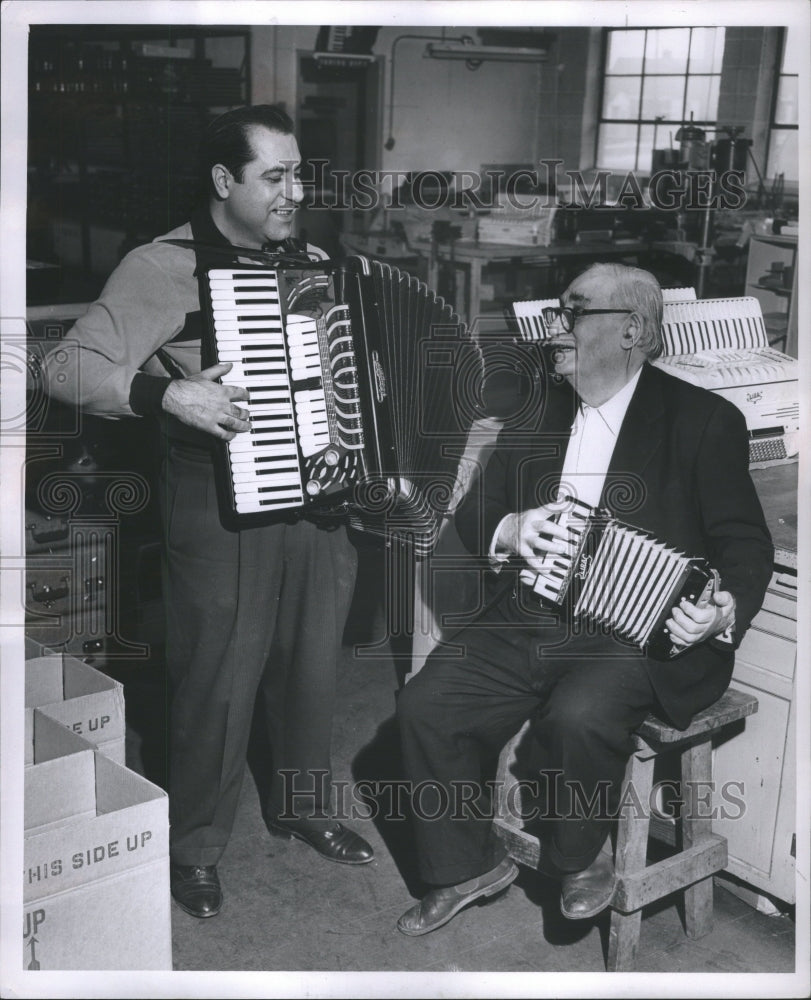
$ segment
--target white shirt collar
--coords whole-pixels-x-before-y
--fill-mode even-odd
[[[618,436],[623,421],[640,376],[642,368],[640,367],[634,375],[620,390],[598,407],[590,407],[581,400],[581,412],[591,409],[600,415],[607,428],[614,437]]]

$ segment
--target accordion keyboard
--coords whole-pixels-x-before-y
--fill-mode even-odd
[[[248,409],[251,431],[236,436],[227,444],[234,486],[234,502],[238,514],[300,506],[303,500],[302,478],[294,425],[296,400],[291,384],[292,359],[288,362],[276,272],[236,272],[228,270],[216,270],[209,273],[215,339],[219,362],[231,362],[233,368],[222,378],[223,384],[245,387],[249,391]],[[306,330],[296,328],[296,363],[303,372],[313,357]],[[319,401],[313,400],[307,404],[315,416]]]
[[[318,316],[288,312],[289,298],[283,296],[277,270],[244,270],[214,269],[208,272],[212,324],[217,362],[231,362],[232,368],[222,379],[223,384],[245,387],[250,395],[246,406],[252,428],[226,443],[233,507],[237,514],[258,514],[297,508],[323,492],[343,488],[363,446],[355,363],[345,306],[336,305]],[[312,292],[313,281],[303,283]]]
[[[560,526],[568,529],[573,544],[571,554],[548,554],[544,559],[538,571],[526,569],[521,571],[520,578],[523,582],[532,587],[536,593],[555,604],[560,604],[564,599],[582,551],[585,537],[591,523],[590,514],[593,508],[572,499],[570,508],[559,513],[554,518]]]

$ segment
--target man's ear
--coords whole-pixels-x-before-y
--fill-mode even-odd
[[[622,348],[626,350],[630,350],[637,345],[642,333],[642,325],[641,320],[637,313],[631,313],[628,317],[623,328],[622,339]]]
[[[218,197],[224,200],[228,198],[234,181],[233,176],[226,166],[220,164],[215,164],[211,170],[211,176],[214,189]]]

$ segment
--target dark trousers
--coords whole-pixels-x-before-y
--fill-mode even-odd
[[[179,864],[214,864],[220,858],[231,832],[245,768],[246,753],[257,692],[261,690],[272,748],[273,781],[266,811],[271,818],[291,806],[306,815],[329,805],[331,735],[338,655],[354,588],[357,555],[343,527],[327,531],[305,520],[231,532],[220,525],[211,461],[204,455],[173,447],[164,466],[164,516],[166,552],[167,660],[172,689],[169,740],[169,803],[172,859]],[[305,793],[293,801],[291,791]]]
[[[421,791],[412,811],[421,877],[433,886],[454,884],[487,872],[507,855],[487,816],[477,818],[461,807],[461,799],[482,782],[482,763],[493,759],[530,716],[542,751],[544,770],[559,772],[553,786],[558,790],[553,816],[543,819],[543,866],[555,875],[584,869],[595,859],[608,831],[608,821],[580,804],[599,801],[601,783],[609,807],[617,802],[625,768],[633,748],[631,735],[656,704],[643,658],[607,637],[572,636],[562,624],[536,629],[506,618],[496,610],[452,639],[464,652],[459,659],[437,649],[399,694],[398,711],[405,770],[412,787]],[[582,798],[565,793],[577,784]]]

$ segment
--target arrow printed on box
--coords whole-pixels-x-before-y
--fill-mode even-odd
[[[41,967],[39,962],[36,957],[35,945],[38,939],[35,937],[31,937],[29,944],[31,954],[30,961],[27,967],[28,970],[38,971]]]

